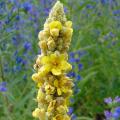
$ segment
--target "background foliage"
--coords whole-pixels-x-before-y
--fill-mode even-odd
[[[68,19],[73,21],[74,33],[70,50],[69,55],[70,55],[69,60],[73,66],[73,70],[67,75],[74,79],[75,84],[74,91],[74,95],[71,99],[71,104],[73,111],[73,118],[75,118],[75,114],[79,119],[98,120],[104,120],[104,109],[106,109],[106,106],[104,102],[104,98],[111,96],[111,97],[120,96],[120,57],[120,33],[119,35],[120,27],[120,1],[118,0],[60,0],[64,5],[66,14]],[[36,104],[34,100],[36,93],[35,83],[31,80],[31,76],[34,72],[33,65],[37,56],[40,51],[38,45],[38,32],[43,29],[43,25],[51,7],[55,4],[55,0],[26,0],[0,0],[0,82],[6,82],[5,89],[1,89],[0,94],[0,120],[33,120],[31,113],[37,104]]]

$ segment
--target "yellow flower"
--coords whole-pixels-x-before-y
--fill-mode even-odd
[[[54,111],[55,103],[56,105],[56,100],[52,100],[49,105],[47,111],[49,113],[53,112]]]
[[[57,37],[59,36],[59,29],[54,29],[50,30],[51,35]]]
[[[68,110],[67,106],[59,105],[61,106],[57,107],[57,111],[61,114],[64,114],[69,111]]]
[[[55,52],[54,54],[52,54],[48,56],[43,56],[41,60],[41,64],[43,65],[40,70],[39,73],[40,75],[44,75],[49,72],[51,71],[53,75],[61,75],[62,74],[62,70],[63,71],[71,70],[72,66],[67,62],[64,54],[57,55]]]
[[[65,115],[64,118],[64,120],[71,120],[71,118],[67,115]]]
[[[62,25],[61,22],[57,21],[53,21],[49,24],[50,30],[53,29],[58,28],[56,29],[60,30],[62,29]]]
[[[71,120],[69,116],[67,115],[58,114],[54,117],[53,118],[52,120]]]
[[[38,82],[40,78],[38,74],[39,73],[34,73],[32,76],[33,81]]]
[[[65,117],[61,114],[57,114],[55,117],[54,116],[52,120],[63,120],[64,118]]]
[[[73,85],[71,80],[68,80],[70,79],[64,76],[62,76],[59,80],[55,79],[57,80],[54,80],[54,85],[57,89],[57,91],[58,95],[62,95],[62,93],[66,93],[70,90]]]
[[[47,94],[54,94],[55,90],[56,89],[52,86],[48,84],[48,85],[45,86],[45,90]]]
[[[35,81],[36,82],[38,87],[41,87],[43,85],[44,81],[39,75],[38,73],[34,73],[32,76],[33,81]]]
[[[49,25],[50,29],[50,32],[52,36],[58,37],[59,36],[59,32],[62,28],[62,26],[61,22],[57,21],[52,21]]]
[[[45,120],[45,109],[43,107],[42,109],[36,108],[34,112],[33,110],[32,116],[33,114],[33,117],[38,118],[42,119],[40,120]]]
[[[72,26],[72,21],[67,21],[65,24],[65,26],[71,28]]]
[[[43,93],[41,89],[38,91],[37,100],[40,104],[41,101],[41,103],[45,103],[46,102],[45,97],[45,93]]]

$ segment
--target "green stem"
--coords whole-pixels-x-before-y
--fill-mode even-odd
[[[0,56],[0,70],[1,76],[0,76],[2,79],[3,82],[5,80],[4,75],[3,67],[2,62],[2,58]]]

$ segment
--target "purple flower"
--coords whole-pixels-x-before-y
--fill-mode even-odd
[[[112,103],[112,98],[110,96],[109,98],[105,98],[104,101],[105,103],[110,104]]]
[[[71,107],[69,107],[69,111],[68,113],[70,116],[73,112],[73,108]]]
[[[7,91],[6,84],[8,83],[4,82],[1,82],[0,85],[0,92],[6,92]]]
[[[112,118],[112,113],[109,111],[104,111],[104,112],[106,119],[106,120],[110,120],[111,116]]]
[[[68,11],[68,10],[65,6],[64,8],[64,12],[67,13]]]
[[[120,15],[120,10],[114,10],[113,13],[115,15]]]
[[[120,103],[120,97],[118,96],[116,96],[114,100],[114,102],[119,103]]]

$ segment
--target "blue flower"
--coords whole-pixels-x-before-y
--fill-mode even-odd
[[[20,20],[20,16],[18,15],[17,14],[15,18],[17,19],[15,20]]]
[[[1,82],[0,85],[0,92],[6,92],[7,91],[6,84],[8,83],[4,82]]]
[[[72,59],[73,58],[75,57],[75,53],[74,52],[70,52],[69,55]]]
[[[73,63],[77,61],[76,60],[75,58],[71,58],[70,57],[69,62]]]
[[[107,0],[100,0],[103,5],[107,4]]]
[[[78,56],[81,57],[85,55],[86,53],[86,51],[77,51]]]
[[[27,79],[27,75],[26,74],[23,76],[23,80],[26,80]]]
[[[23,59],[21,57],[17,56],[16,58],[16,62],[17,64],[22,63]]]
[[[68,10],[65,6],[64,8],[64,12],[67,13],[68,11]]]
[[[112,116],[115,120],[119,120],[120,114],[118,112],[114,112],[112,115]]]
[[[69,107],[69,111],[68,113],[70,116],[73,112],[73,108],[71,107]]]
[[[67,76],[69,77],[73,77],[73,79],[76,75],[76,73],[72,71],[68,73]]]
[[[28,12],[29,11],[32,9],[32,5],[28,2],[24,2],[22,5],[22,8],[26,9],[24,10]]]
[[[120,116],[120,106],[119,106],[115,108],[115,112],[119,113]]]
[[[50,10],[49,8],[44,8],[45,15],[48,15]]]
[[[77,75],[76,78],[76,80],[81,80],[81,76],[79,75]]]
[[[115,15],[120,15],[120,10],[114,10],[113,13]]]
[[[71,120],[76,120],[77,118],[78,117],[74,114],[71,115]]]
[[[91,5],[89,4],[85,6],[89,9],[93,9],[94,7]]]
[[[24,44],[24,49],[26,50],[30,50],[32,46],[31,43],[26,41]]]
[[[12,42],[16,47],[18,44],[19,43],[17,38],[15,37],[12,38]]]
[[[81,64],[78,64],[78,68],[79,72],[83,67],[83,64],[79,63]]]

